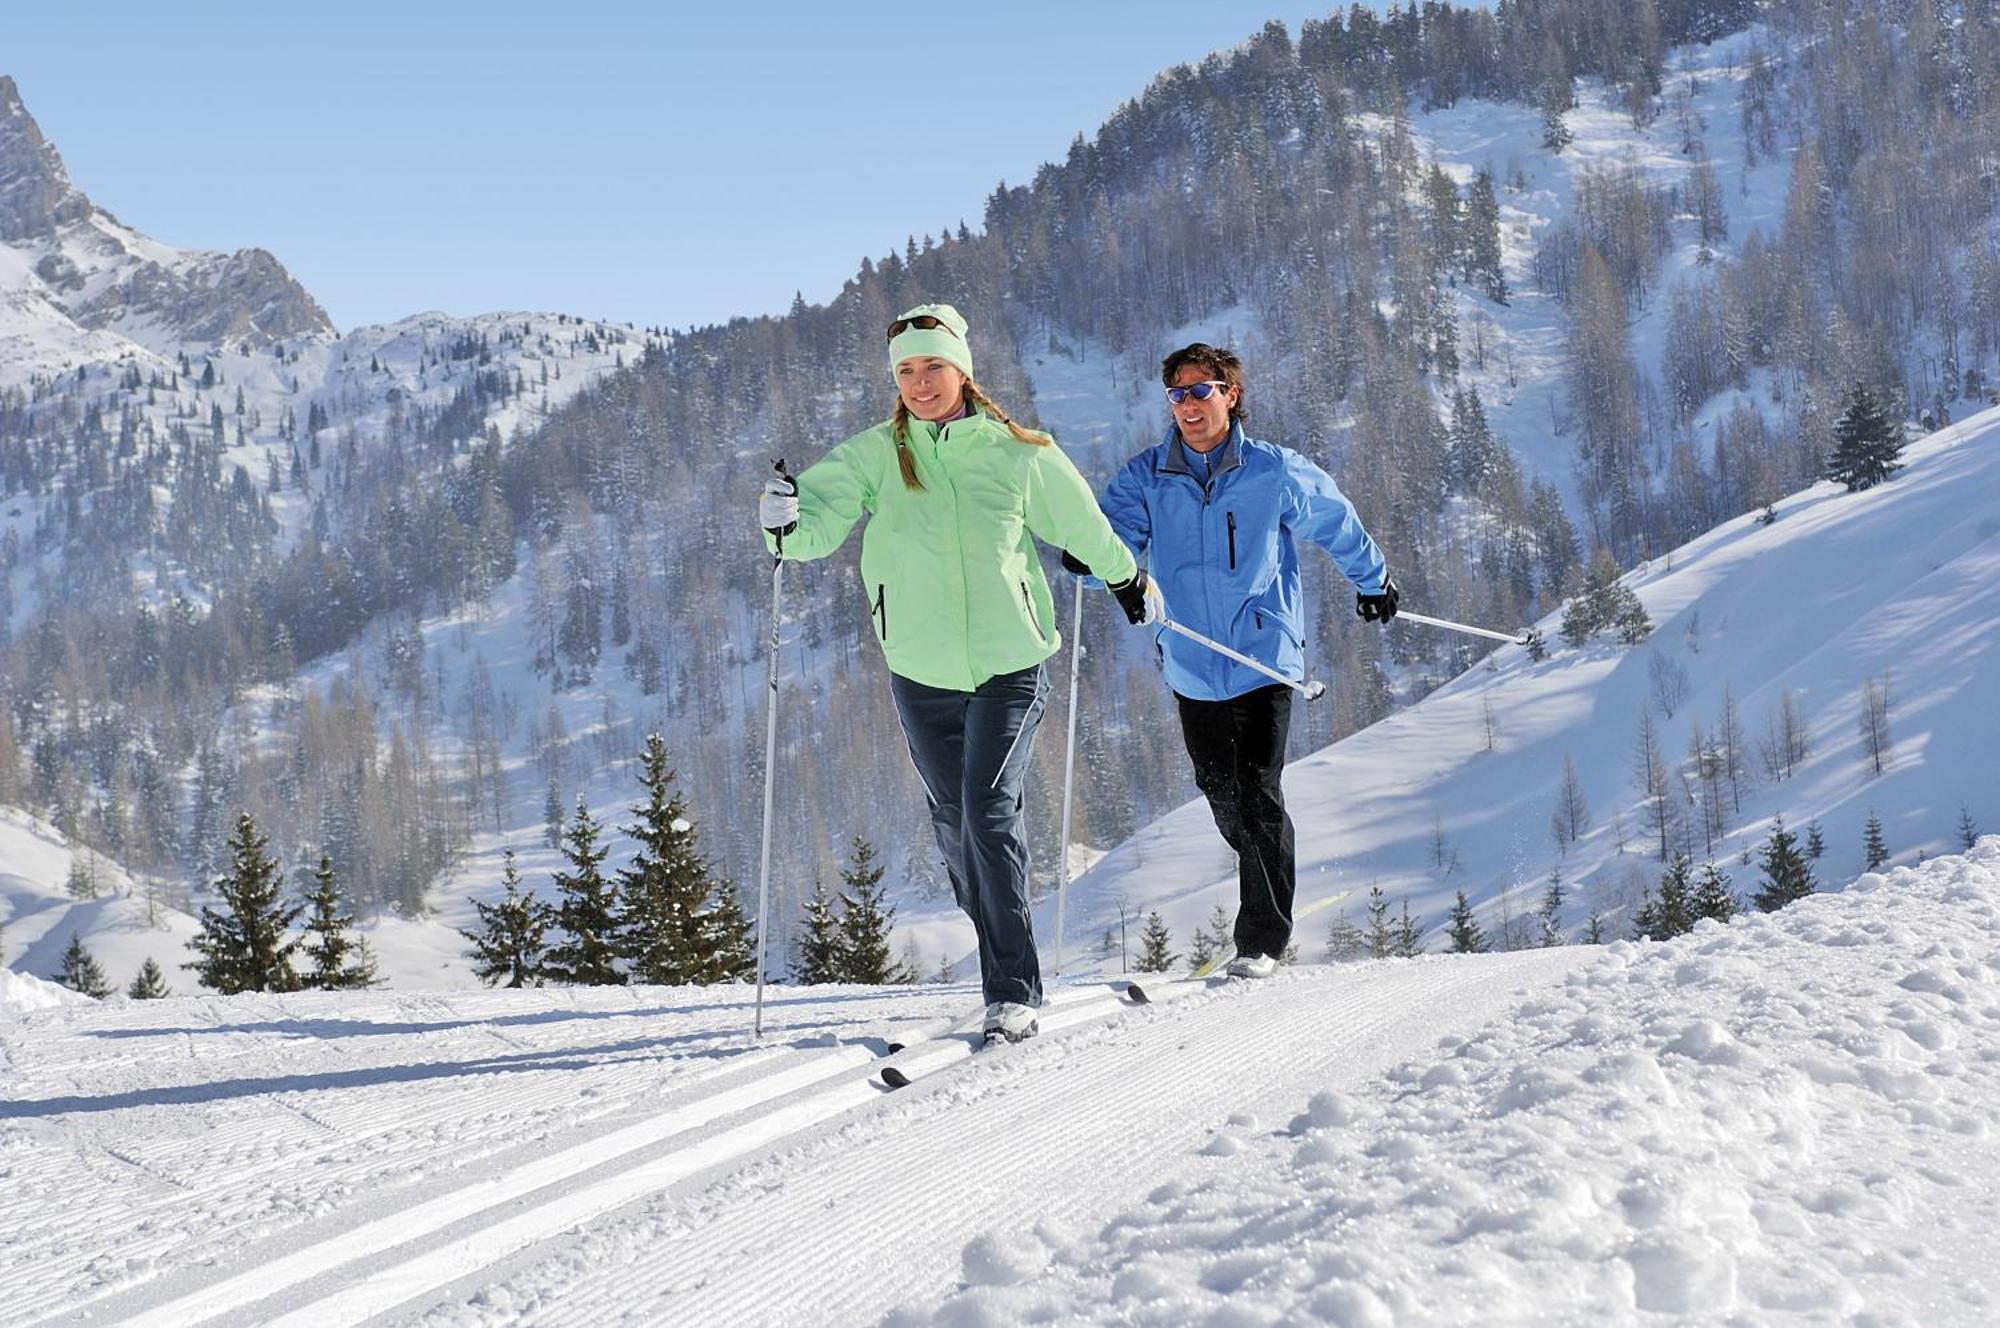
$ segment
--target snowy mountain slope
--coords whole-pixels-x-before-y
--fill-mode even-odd
[[[459,318],[433,312],[342,334],[275,257],[257,248],[231,254],[167,246],[109,215],[74,185],[60,156],[26,109],[12,80],[0,74],[0,392],[25,408],[26,418],[66,435],[87,412],[101,411],[111,428],[166,441],[178,427],[205,434],[213,411],[223,415],[222,471],[243,470],[260,488],[318,441],[331,453],[347,438],[370,452],[422,412],[443,413],[481,375],[489,388],[454,443],[466,443],[490,427],[504,440],[523,434],[579,390],[641,353],[646,338],[632,329],[563,315],[506,312]],[[6,520],[38,554],[16,571],[7,629],[18,633],[46,600],[39,584],[56,573],[67,551],[28,542],[37,520],[61,510],[63,485],[49,481],[38,499],[17,495]],[[132,592],[165,601],[176,589],[198,604],[209,601],[209,588],[156,560],[148,530],[128,531]],[[326,481],[316,473],[269,486],[281,551],[301,534]],[[515,393],[496,401],[490,385],[502,377]],[[316,410],[326,422],[317,441],[307,427]]]
[[[1411,114],[1409,130],[1420,150],[1463,187],[1483,165],[1493,172],[1500,205],[1503,261],[1510,292],[1507,305],[1497,305],[1461,287],[1458,292],[1463,385],[1480,391],[1495,436],[1504,440],[1527,474],[1557,486],[1576,511],[1574,409],[1566,402],[1566,318],[1559,300],[1536,289],[1530,263],[1543,236],[1576,216],[1579,179],[1588,172],[1630,169],[1654,187],[1685,188],[1697,161],[1682,148],[1684,129],[1677,114],[1663,115],[1641,127],[1617,105],[1615,92],[1593,79],[1579,83],[1579,105],[1563,117],[1573,141],[1556,155],[1542,148],[1543,117],[1532,108],[1467,99],[1449,108]],[[1628,331],[1635,363],[1656,382],[1661,381],[1670,295],[1681,281],[1699,278],[1707,261],[1734,256],[1754,229],[1771,236],[1781,225],[1790,172],[1789,150],[1746,163],[1741,136],[1733,130],[1752,54],[1769,48],[1770,35],[1755,26],[1712,43],[1679,47],[1664,80],[1677,93],[1690,90],[1686,107],[1704,158],[1725,186],[1728,235],[1711,246],[1705,261],[1697,227],[1685,217],[1676,224],[1647,303],[1634,311]],[[1785,407],[1760,379],[1748,393],[1725,392],[1707,405],[1692,430],[1706,453],[1716,423],[1742,398],[1776,417]]]
[[[1299,836],[1300,906],[1332,896],[1352,920],[1373,884],[1436,927],[1456,890],[1466,890],[1488,928],[1531,912],[1558,866],[1572,896],[1564,921],[1572,933],[1594,912],[1618,935],[1661,867],[1630,769],[1640,711],[1651,708],[1667,763],[1683,770],[1690,722],[1714,729],[1728,688],[1739,709],[1749,755],[1789,694],[1810,735],[1811,752],[1788,779],[1752,778],[1711,852],[1697,828],[1685,845],[1697,860],[1711,855],[1748,895],[1756,881],[1740,855],[1764,839],[1776,814],[1799,830],[1817,818],[1829,845],[1820,875],[1837,880],[1860,869],[1862,830],[1871,810],[1880,815],[1896,862],[1954,848],[1961,802],[1977,826],[2000,825],[2000,710],[2000,521],[1988,496],[2000,491],[2000,411],[1988,411],[1913,444],[1892,481],[1857,495],[1825,482],[1778,504],[1775,524],[1744,516],[1626,576],[1656,625],[1649,640],[1630,651],[1601,640],[1573,650],[1560,643],[1558,617],[1540,623],[1552,654],[1539,665],[1511,646],[1414,706],[1288,768],[1287,791]],[[1234,908],[1234,867],[1202,802],[1187,805],[1120,845],[1073,887],[1071,935],[1089,939],[1116,925],[1119,896],[1159,908],[1182,939],[1221,901]],[[1548,830],[1565,756],[1574,758],[1593,815],[1587,833],[1560,855]],[[1860,695],[1868,679],[1887,680],[1894,751],[1879,777],[1861,749]],[[1682,678],[1673,716],[1661,714],[1654,669]],[[1296,940],[1309,956],[1324,940],[1322,922]]]
[[[869,1086],[883,1037],[935,1032],[976,998],[969,988],[790,992],[771,1005],[765,1045],[750,1044],[743,992],[657,989],[184,998],[39,1009],[0,1026],[9,1089],[0,1103],[0,1323],[705,1323],[1328,1322],[1649,1322],[1654,1314],[1778,1323],[1973,1324],[1990,1320],[2000,1288],[1982,1251],[1995,1223],[2000,837],[1965,856],[1861,878],[1847,891],[1673,941],[1297,968],[1265,984],[1167,987],[1153,1009],[1121,1007],[1106,986],[1065,989],[1040,1040],[954,1065],[893,1096]]]

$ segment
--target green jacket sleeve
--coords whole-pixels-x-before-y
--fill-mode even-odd
[[[1026,520],[1031,531],[1045,542],[1059,546],[1089,566],[1094,574],[1111,584],[1130,580],[1137,570],[1136,561],[1102,512],[1087,482],[1059,446],[1033,448],[1034,460],[1030,467],[1026,496]]]
[[[800,504],[798,526],[784,537],[782,555],[787,560],[805,561],[822,558],[837,550],[865,511],[873,511],[880,452],[873,429],[843,441],[797,478]],[[778,540],[768,531],[763,532],[768,551],[778,553]]]

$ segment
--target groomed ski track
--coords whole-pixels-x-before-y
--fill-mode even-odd
[[[1371,1091],[1387,1068],[1491,1020],[1595,952],[1581,948],[1297,969],[1263,983],[1149,983],[1157,1004],[1133,1008],[1103,983],[1063,990],[1044,1014],[1041,1038],[966,1058],[948,1028],[978,997],[964,988],[914,996],[857,993],[778,1006],[766,1047],[748,1046],[741,1002],[664,999],[618,1011],[541,1010],[480,1021],[474,1010],[508,1009],[498,994],[450,999],[467,1017],[389,1024],[357,1055],[326,1034],[300,1045],[309,1019],[236,1025],[243,1053],[297,1056],[340,1062],[343,1072],[273,1075],[268,1093],[241,1092],[239,1057],[227,1057],[224,1084],[190,1081],[191,1023],[140,1006],[54,1015],[76,1027],[45,1050],[96,1045],[118,1082],[105,1094],[83,1055],[36,1067],[49,1031],[7,1053],[76,1087],[70,1095],[29,1092],[0,1102],[0,1127],[28,1119],[39,1141],[94,1153],[70,1205],[54,1219],[31,1174],[26,1206],[1,1202],[0,1323],[872,1323],[899,1306],[931,1304],[961,1283],[966,1243],[1046,1224],[1084,1233],[1144,1196],[1236,1115],[1278,1129],[1318,1090]],[[531,1065],[509,1075],[446,1059],[467,1037],[522,1041]],[[899,1059],[917,1082],[892,1094],[875,1082],[889,1038],[913,1039]],[[110,1210],[121,1247],[92,1248],[89,1213]],[[187,1109],[221,1096],[241,1123],[222,1130]],[[148,1208],[147,1237],[131,1248],[133,1206]],[[225,1009],[213,1000],[155,1003]]]

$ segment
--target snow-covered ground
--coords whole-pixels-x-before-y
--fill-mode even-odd
[[[1126,1005],[1107,983],[1065,988],[1035,1042],[970,1059],[944,1025],[977,999],[967,988],[781,992],[755,1044],[744,989],[191,997],[30,1009],[0,1023],[0,1323],[860,1323],[1393,1324],[1702,1322],[1939,1325],[1992,1323],[2000,1277],[1990,1257],[2000,1185],[2000,837],[1968,854],[1861,878],[1844,891],[1667,942],[1298,967],[1265,984],[1164,986],[1154,1007]],[[890,1094],[873,1079],[888,1037],[908,1038],[913,1087]]]

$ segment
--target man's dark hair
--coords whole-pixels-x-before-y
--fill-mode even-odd
[[[1210,379],[1222,381],[1237,389],[1237,401],[1230,411],[1231,422],[1236,423],[1248,418],[1247,400],[1242,363],[1234,352],[1197,341],[1171,353],[1162,361],[1162,380],[1164,385],[1173,387],[1175,378],[1183,367],[1190,365],[1198,366]]]

